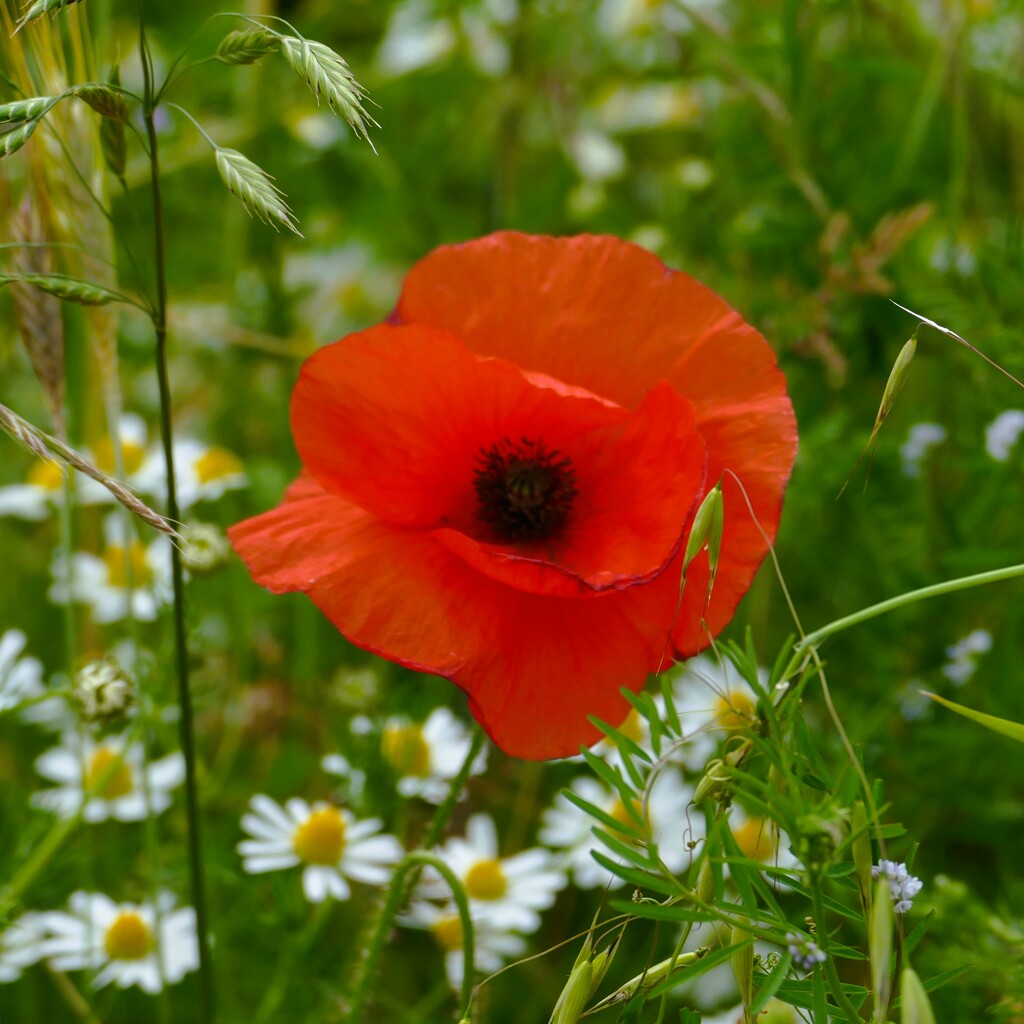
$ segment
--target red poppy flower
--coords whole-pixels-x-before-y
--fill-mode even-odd
[[[435,250],[411,270],[391,321],[324,347],[305,362],[292,398],[290,423],[305,470],[278,508],[232,527],[230,538],[257,582],[276,592],[303,591],[353,643],[415,670],[448,677],[467,692],[473,713],[500,748],[533,760],[568,755],[599,737],[587,715],[618,723],[629,709],[619,687],[638,690],[667,655],[688,656],[707,643],[702,614],[714,634],[727,623],[767,551],[765,542],[734,479],[724,477],[725,526],[715,588],[706,608],[707,556],[693,562],[678,613],[682,550],[698,502],[728,469],[741,480],[761,526],[773,538],[796,447],[795,421],[782,374],[766,341],[710,290],[636,246],[611,237],[550,238],[505,232]]]

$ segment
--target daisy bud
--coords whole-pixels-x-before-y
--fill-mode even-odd
[[[113,656],[87,663],[76,675],[71,695],[84,722],[109,725],[124,719],[135,706],[137,699],[133,682]]]
[[[935,1017],[926,992],[918,976],[911,968],[907,967],[903,970],[901,978],[901,1019],[904,1024],[935,1024]]]
[[[720,481],[704,498],[697,510],[685,550],[683,568],[683,585],[685,585],[686,573],[691,562],[705,547],[708,552],[709,570],[708,594],[709,598],[713,587],[719,559],[723,531],[724,515],[722,490]]]
[[[753,983],[754,951],[753,944],[745,939],[749,937],[744,930],[736,925],[731,930],[730,943],[735,945],[744,944],[734,952],[731,958],[731,964],[744,1009],[748,1011],[753,999]]]
[[[871,908],[869,942],[872,981],[875,1006],[873,1017],[874,1024],[885,1024],[891,987],[890,963],[892,954],[892,942],[894,918],[887,880],[881,876],[877,881]]]
[[[185,566],[192,572],[198,574],[208,573],[225,564],[231,553],[231,548],[225,534],[217,527],[212,524],[197,522],[185,524],[181,532],[182,542],[182,559]]]

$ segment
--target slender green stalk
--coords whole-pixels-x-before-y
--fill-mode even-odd
[[[299,937],[288,942],[279,959],[274,979],[264,996],[252,1020],[254,1024],[264,1024],[274,1018],[288,989],[289,982],[293,980],[295,964],[308,950],[328,920],[335,905],[335,900],[329,899],[317,906]]]
[[[472,769],[473,765],[486,741],[486,736],[478,726],[474,725],[470,748],[458,772],[452,781],[447,795],[444,801],[438,808],[420,844],[425,849],[429,849],[436,844],[452,814]]]
[[[419,851],[408,853],[399,864],[392,879],[382,911],[378,918],[349,999],[347,1023],[359,1024],[363,1021],[362,1010],[367,998],[373,970],[386,942],[393,920],[405,901],[407,892],[407,878],[427,865],[438,871],[450,887],[459,914],[462,930],[463,974],[461,990],[461,1003],[468,1018],[471,1004],[475,971],[473,928],[466,894],[462,884],[448,865],[435,856]]]
[[[441,863],[427,854],[417,852],[408,855],[397,868],[386,897],[381,903],[369,930],[370,937],[366,943],[366,954],[356,961],[348,987],[350,994],[350,1006],[347,1019],[353,1024],[357,1024],[360,1008],[365,1003],[374,966],[381,953],[393,918],[405,903],[415,883],[422,865]],[[485,733],[475,725],[470,747],[456,776],[452,779],[447,796],[437,810],[422,840],[422,847],[428,849],[437,843],[454,809],[474,763],[486,740]],[[464,1001],[468,1009],[472,985],[472,949],[467,955],[463,989]],[[472,944],[472,932],[466,930],[468,914],[463,921],[464,947]],[[452,875],[449,881],[458,902],[461,886]]]
[[[958,578],[911,591],[871,606],[834,621],[808,634],[796,644],[794,648],[797,658],[809,649],[815,649],[829,637],[850,627],[878,616],[925,599],[1010,579],[1024,576],[1024,564],[1018,564],[999,569]]]
[[[826,961],[821,965],[830,990],[835,998],[837,1006],[843,1011],[849,1024],[863,1024],[864,1019],[854,1007],[843,987],[833,958],[830,954],[827,930],[825,923],[825,913],[820,888],[820,878],[813,874],[810,878],[814,919],[817,929],[818,946],[826,955]]]
[[[199,1020],[206,1024],[214,1020],[214,990],[202,854],[196,775],[196,758],[186,630],[183,564],[179,547],[172,545],[173,614],[180,716],[180,738],[186,769],[185,788],[192,899],[196,914],[199,950]],[[167,296],[164,225],[159,160],[159,146],[154,117],[155,101],[153,74],[143,27],[140,44],[145,80],[144,120],[149,145],[156,281],[156,298],[153,320],[156,341],[155,358],[159,389],[161,434],[165,465],[168,515],[175,524],[180,521],[174,469],[170,387],[167,364]]]

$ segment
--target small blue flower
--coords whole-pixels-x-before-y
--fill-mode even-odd
[[[815,965],[824,962],[827,958],[827,954],[819,948],[815,942],[798,933],[791,932],[786,934],[787,948],[796,965],[804,970],[812,970]]]
[[[895,913],[901,914],[911,909],[913,901],[923,887],[923,882],[919,879],[910,875],[905,864],[883,859],[878,864],[872,867],[872,876],[877,879],[883,875],[888,879],[891,897],[894,904],[893,909]]]

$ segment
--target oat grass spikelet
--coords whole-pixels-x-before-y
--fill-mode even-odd
[[[15,33],[20,32],[27,24],[48,13],[54,13],[80,2],[80,0],[34,0],[24,11],[15,29]]]
[[[246,29],[231,32],[221,42],[215,55],[216,59],[227,65],[245,65],[255,63],[264,56],[278,50],[279,41],[277,36],[263,29]]]
[[[241,153],[232,149],[216,147],[216,164],[221,177],[230,192],[239,197],[249,214],[272,227],[279,223],[301,237],[292,212],[288,206],[283,193],[274,185],[272,177]]]
[[[367,93],[352,74],[347,63],[340,55],[324,44],[299,37],[281,36],[280,41],[282,56],[306,83],[319,102],[321,95],[325,97],[329,108],[348,122],[357,135],[361,135],[376,152],[367,132],[367,122],[379,127],[362,105]]]

